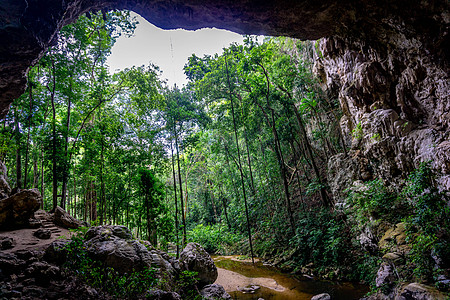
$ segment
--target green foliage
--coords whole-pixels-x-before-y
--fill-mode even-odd
[[[186,270],[181,272],[176,280],[176,285],[175,289],[181,296],[182,294],[183,299],[192,300],[199,300],[203,298],[198,294],[197,290],[196,285],[199,280],[198,276],[198,272],[190,271]]]
[[[442,192],[437,189],[434,181],[435,177],[429,162],[423,163],[409,175],[400,193],[396,193],[388,189],[381,180],[374,180],[348,190],[348,201],[351,207],[351,217],[355,222],[353,226],[355,232],[359,232],[366,226],[375,227],[379,221],[395,224],[401,221],[405,222],[407,227],[407,242],[413,247],[407,257],[406,266],[399,269],[400,276],[405,280],[412,280],[433,282],[443,271],[436,267],[436,257],[440,262],[440,268],[448,268],[450,264],[450,210],[448,206],[449,196],[447,192]]]
[[[345,278],[365,282],[370,282],[375,278],[376,270],[379,264],[379,259],[374,258],[362,253],[352,240],[353,236],[350,224],[345,214],[323,208],[305,212],[299,214],[299,221],[295,236],[290,240],[289,247],[296,252],[291,254],[291,260],[297,268],[308,265],[312,265],[314,269],[321,275],[333,279],[341,279]]]
[[[392,192],[388,190],[388,189],[380,179],[369,181],[361,185],[347,189],[348,194],[347,198],[349,203],[352,208],[353,215],[358,225],[363,227],[368,225],[373,221],[382,218],[386,221],[393,223],[398,223],[407,212],[406,210],[398,212],[404,203]]]
[[[352,131],[352,137],[357,140],[361,140],[363,137],[363,133],[362,124],[359,122],[356,126]]]
[[[91,259],[84,244],[84,234],[87,229],[82,229],[73,235],[70,242],[66,245],[67,255],[67,260],[64,266],[76,274],[76,276],[90,286],[100,289],[116,298],[134,299],[138,296],[157,284],[158,280],[155,276],[156,270],[152,268],[145,268],[139,271],[134,271],[128,274],[120,274],[112,268],[103,266],[100,262]]]
[[[450,266],[450,210],[447,203],[450,199],[448,194],[439,191],[434,184],[435,175],[432,170],[429,162],[420,164],[418,169],[411,173],[403,190],[401,196],[407,198],[412,208],[412,214],[406,217],[408,242],[413,246],[408,260],[413,269],[414,276],[416,280],[428,280],[432,281],[442,271],[433,267],[437,264],[432,256],[438,257],[441,261],[441,267]]]
[[[200,244],[208,253],[221,254],[229,254],[236,250],[235,247],[238,243],[243,237],[242,235],[234,234],[224,225],[219,223],[219,224],[205,226],[201,224],[199,224],[190,231],[188,233],[188,242],[195,242]]]

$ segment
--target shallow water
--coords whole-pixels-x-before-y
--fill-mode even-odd
[[[265,300],[310,300],[312,296],[323,293],[329,293],[333,300],[346,300],[359,299],[369,291],[367,286],[345,282],[338,282],[304,279],[288,274],[281,273],[277,268],[264,265],[260,262],[253,263],[246,261],[239,261],[239,256],[212,256],[219,271],[219,277],[216,282],[222,284],[233,299],[255,300],[262,298]],[[241,291],[246,287],[252,285],[257,285],[261,287],[253,293],[245,293]]]

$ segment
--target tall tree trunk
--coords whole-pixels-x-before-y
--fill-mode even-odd
[[[18,117],[17,107],[15,110],[15,135],[17,147],[16,154],[16,187],[19,189],[23,188],[22,187],[22,176],[21,157],[21,153],[20,132],[20,127]]]
[[[239,165],[239,169],[241,180],[243,195],[245,207],[245,211],[247,223],[247,229],[252,259],[252,263],[254,264],[254,257],[252,239],[250,222],[249,218],[247,198],[246,193],[244,180],[244,176],[242,168],[240,152],[238,140],[236,121],[235,119],[234,104],[231,87],[228,68],[227,55],[225,59],[227,79],[228,84],[229,96],[231,104],[232,115],[234,131],[235,139],[237,150],[238,161]]]
[[[28,169],[29,153],[30,135],[31,129],[32,109],[33,102],[32,93],[32,84],[30,84],[29,87],[29,108],[27,137],[25,155],[25,164],[24,171],[25,169],[24,182],[24,189],[27,189],[28,175]]]
[[[276,131],[275,113],[273,108],[271,108],[269,99],[270,91],[270,82],[268,74],[266,70],[262,64],[258,63],[262,70],[265,76],[266,80],[267,87],[265,96],[266,100],[266,104],[271,112],[271,116],[272,122],[270,122],[266,112],[261,106],[257,103],[264,115],[268,124],[272,128],[273,136],[274,134],[275,149],[282,178],[283,182],[287,211],[292,233],[296,232],[295,231],[295,224],[291,207],[290,199],[290,195],[287,178],[285,163],[282,153],[281,145],[277,130]]]
[[[68,99],[67,116],[66,126],[64,152],[64,159],[68,162],[64,169],[62,187],[61,208],[65,208],[66,197],[67,189],[67,185],[69,169],[69,163],[68,161],[69,157],[68,153],[69,135],[70,128],[71,106],[71,98],[69,95]],[[72,92],[72,78],[69,78],[70,84],[70,95]]]
[[[103,176],[104,166],[104,142],[103,133],[101,136],[101,147],[100,160],[101,158],[100,167],[100,180],[101,200],[100,198],[101,205],[100,203],[101,209],[100,220],[100,224],[103,224],[104,220],[106,217],[106,208],[105,185]]]
[[[42,148],[41,150],[41,168],[40,172],[41,182],[41,194],[44,200],[45,196],[45,190],[44,173],[44,153]],[[41,209],[44,209],[43,203],[45,202],[43,200],[41,203]]]
[[[55,65],[52,59],[52,78],[53,84],[51,96],[52,114],[52,200],[53,204],[52,211],[56,210],[57,202],[57,161],[56,128],[56,119],[55,96],[56,83],[55,72]]]
[[[319,183],[321,187],[320,189],[320,193],[322,201],[325,206],[331,206],[332,204],[328,196],[327,195],[324,185],[323,185],[321,176],[318,168],[315,162],[313,152],[307,136],[306,130],[297,107],[296,107],[294,103],[293,106],[294,112],[303,136],[304,143],[310,159],[314,172]]]
[[[72,215],[76,218],[77,216],[76,211],[77,201],[76,184],[76,176],[74,173],[73,180],[74,184],[73,185],[73,193],[74,197],[73,206]]]
[[[176,241],[176,257],[178,260],[179,256],[179,237],[178,235],[179,231],[178,212],[178,206],[177,193],[176,180],[175,169],[174,158],[172,142],[171,143],[171,149],[172,167],[173,175],[174,189],[175,209],[175,227],[176,233],[175,231]]]
[[[180,196],[181,204],[180,209],[181,207],[182,216],[183,232],[182,243],[183,249],[186,244],[186,236],[187,238],[186,229],[186,224],[185,215],[183,211],[184,206],[183,203],[183,193],[181,175],[180,161],[179,156],[178,137],[175,125],[174,126],[175,138],[175,142],[177,154],[178,173],[179,181]]]
[[[33,188],[38,188],[39,175],[37,161],[37,159],[36,156],[33,160]]]

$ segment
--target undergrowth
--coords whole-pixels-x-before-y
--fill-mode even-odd
[[[129,273],[121,274],[112,268],[105,266],[101,263],[90,258],[88,253],[84,244],[84,239],[86,228],[82,228],[81,230],[77,230],[72,236],[71,241],[66,245],[67,255],[67,260],[64,267],[75,273],[77,277],[83,281],[88,285],[93,287],[98,288],[114,297],[119,298],[135,299],[137,296],[142,294],[152,287],[156,286],[158,281],[155,275],[156,271],[154,268],[147,268]]]
[[[206,225],[199,224],[187,233],[188,242],[194,242],[198,243],[209,253],[220,254],[224,255],[232,253],[236,251],[235,247],[243,238],[241,235],[233,233],[223,224]]]

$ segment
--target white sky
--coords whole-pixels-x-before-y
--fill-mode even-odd
[[[174,30],[163,30],[151,24],[140,16],[133,13],[131,14],[137,16],[138,24],[133,37],[129,38],[122,36],[118,39],[112,50],[112,54],[108,59],[108,63],[112,72],[114,72],[118,69],[123,69],[128,67],[146,65],[150,62],[160,67],[163,72],[162,77],[168,79],[168,85],[172,86],[175,84],[180,87],[187,82],[183,69],[188,57],[194,53],[201,58],[206,54],[222,53],[222,48],[227,47],[230,43],[235,42],[242,44],[243,40],[243,36],[229,31],[216,29],[203,29],[195,31],[188,31],[180,29]]]

